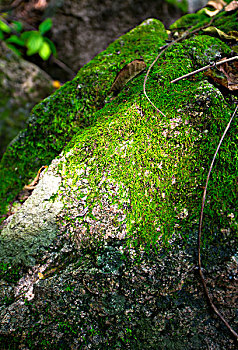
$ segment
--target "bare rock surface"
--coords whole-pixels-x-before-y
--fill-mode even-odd
[[[52,242],[56,235],[57,229],[56,220],[56,216],[61,209],[63,204],[58,201],[52,201],[51,197],[58,191],[61,180],[60,176],[56,176],[51,169],[54,168],[54,162],[52,166],[48,171],[46,175],[40,181],[32,196],[27,199],[17,213],[8,218],[9,224],[1,231],[0,244],[0,253],[1,257],[6,257],[7,262],[18,264],[20,263],[26,266],[33,265],[35,264],[34,256],[40,253],[42,249],[49,246]]]

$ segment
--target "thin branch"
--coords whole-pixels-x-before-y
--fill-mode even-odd
[[[146,83],[150,72],[153,67],[158,60],[161,55],[170,47],[176,43],[188,37],[189,36],[194,34],[200,31],[201,30],[206,28],[210,26],[214,20],[215,17],[212,17],[208,24],[205,25],[194,30],[190,32],[189,31],[185,32],[182,36],[175,40],[170,43],[163,48],[149,67],[144,79],[143,87],[143,91],[145,96],[149,102],[159,113],[165,117],[166,117],[164,113],[155,106],[148,96],[146,90]]]
[[[222,64],[228,62],[238,59],[238,56],[236,56],[231,58],[222,60],[217,62],[214,62],[208,65],[194,71],[182,76],[171,81],[170,83],[173,83],[178,82],[178,81],[193,75],[208,69],[214,67],[212,66],[217,66]]]
[[[152,68],[155,64],[159,58],[167,48],[169,45],[167,46],[163,49],[162,50],[152,63],[148,69],[146,74],[145,77],[143,85],[143,89],[144,95],[145,95],[147,99],[150,103],[159,113],[165,117],[166,117],[164,113],[156,107],[152,101],[150,99],[147,94],[146,89],[146,83],[150,72]]]
[[[198,242],[198,268],[206,296],[210,305],[213,310],[226,326],[237,341],[238,339],[238,334],[233,330],[229,324],[220,313],[216,307],[213,303],[208,291],[206,283],[203,274],[201,266],[201,257],[200,252],[202,224],[203,214],[205,202],[207,187],[211,171],[217,154],[221,144],[225,136],[236,113],[238,106],[237,106],[223,134],[216,151],[213,158],[209,171],[207,178],[203,196],[201,212],[199,225]],[[208,24],[202,27],[196,29],[191,32],[184,33],[181,37],[175,40],[162,49],[155,59],[149,67],[144,80],[143,87],[143,92],[147,99],[150,103],[158,112],[164,116],[163,112],[158,109],[149,98],[146,92],[146,83],[150,72],[153,67],[158,60],[161,55],[171,46],[176,43],[193,34],[211,25],[215,17],[213,17]],[[233,58],[228,60],[230,61],[236,59]],[[219,64],[225,63],[224,60]]]
[[[70,74],[72,80],[76,75],[76,72],[75,72],[63,62],[55,57],[56,56],[52,55],[51,58],[52,61],[62,69],[69,74]]]
[[[198,269],[202,282],[206,296],[210,305],[213,310],[226,326],[234,337],[238,340],[238,335],[231,327],[221,314],[213,303],[210,295],[209,294],[207,287],[202,270],[201,263],[201,252],[200,254],[201,246],[202,224],[203,219],[203,215],[205,203],[207,189],[208,183],[213,165],[218,152],[222,142],[226,134],[235,115],[238,108],[238,105],[237,105],[233,114],[221,138],[212,160],[210,168],[207,177],[204,191],[203,196],[201,210],[199,225],[198,240]]]

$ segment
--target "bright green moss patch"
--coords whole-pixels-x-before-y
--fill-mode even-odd
[[[59,92],[54,97],[57,103],[47,106],[47,99],[33,111],[39,116],[26,131],[21,144],[19,139],[10,149],[25,152],[25,139],[33,132],[39,143],[36,151],[43,156],[45,140],[40,134],[41,128],[47,132],[47,122],[50,131],[47,137],[57,134],[54,146],[45,150],[45,157],[51,156],[71,137],[59,156],[53,162],[33,194],[3,232],[4,243],[2,261],[14,258],[19,253],[34,261],[31,275],[22,270],[24,260],[18,262],[21,271],[11,269],[8,263],[0,263],[0,277],[12,284],[22,275],[23,293],[29,281],[35,295],[31,301],[12,303],[10,295],[3,305],[11,304],[6,333],[0,340],[2,344],[13,348],[20,344],[30,348],[63,348],[74,347],[152,349],[158,345],[162,348],[203,348],[204,338],[208,344],[230,345],[227,334],[216,330],[217,323],[207,312],[203,296],[193,275],[191,269],[196,259],[195,249],[203,189],[212,158],[225,128],[235,108],[236,97],[227,92],[223,93],[201,73],[173,84],[171,80],[231,53],[229,47],[219,39],[202,34],[183,41],[168,48],[151,70],[146,86],[147,94],[164,115],[157,113],[142,93],[144,73],[129,82],[116,98],[111,99],[108,93],[115,71],[129,61],[139,46],[148,65],[152,62],[157,54],[156,50],[146,52],[147,40],[156,44],[156,22],[152,21],[151,33],[141,41],[144,31],[137,38],[132,31],[131,42],[135,42],[126,57],[126,38],[121,38],[115,43],[116,55],[111,46],[91,63],[86,66],[75,80],[65,86],[65,95]],[[235,241],[237,230],[238,185],[237,181],[238,161],[237,135],[238,117],[234,119],[218,154],[209,183],[205,208],[202,241],[202,257],[210,285],[213,274],[218,281],[221,275],[233,278]],[[14,157],[4,160],[5,164],[22,167],[19,173],[19,184],[23,183],[22,170],[30,167],[29,160],[19,154],[19,165],[14,163]],[[49,226],[56,222],[56,217],[60,226],[54,225],[53,240],[49,240],[50,234]],[[12,194],[13,178],[9,177],[4,180]],[[62,120],[56,109],[64,111],[66,120]],[[235,311],[232,302],[228,317],[233,317]],[[46,263],[47,267],[41,277],[38,272]],[[105,64],[115,54],[115,63]],[[219,287],[225,290],[226,279]],[[55,191],[50,192],[56,179]],[[74,121],[72,110],[78,114]],[[74,96],[81,91],[79,100]],[[128,249],[125,244],[135,245]],[[20,314],[16,308],[21,304]],[[41,114],[44,107],[47,115]],[[35,124],[39,125],[39,136]],[[26,225],[26,232],[20,227]],[[18,288],[11,288],[15,294]],[[59,211],[54,210],[59,203]],[[228,296],[223,293],[222,300]],[[65,135],[60,130],[61,125]]]
[[[222,12],[215,20],[213,24],[213,25],[226,33],[227,33],[230,31],[237,31],[238,29],[237,12],[229,14],[230,13]]]
[[[172,234],[179,233],[186,237],[198,224],[202,194],[211,160],[234,107],[225,100],[221,93],[205,80],[202,73],[191,79],[186,79],[172,86],[169,81],[213,60],[216,54],[222,55],[230,53],[230,48],[218,39],[207,36],[200,36],[172,46],[158,62],[151,72],[147,84],[147,91],[153,103],[161,109],[166,117],[155,112],[142,93],[143,75],[128,84],[115,100],[96,113],[98,121],[95,126],[87,129],[75,136],[65,149],[66,160],[62,174],[66,185],[68,176],[72,180],[70,189],[79,202],[81,197],[85,195],[73,187],[86,177],[90,188],[87,198],[89,212],[93,212],[95,205],[102,202],[106,191],[110,203],[126,209],[127,215],[126,224],[128,235],[135,244],[155,244],[161,239],[167,242]],[[218,227],[225,230],[235,230],[237,225],[231,216],[235,215],[235,206],[237,202],[237,194],[234,188],[238,166],[237,157],[237,147],[232,147],[236,139],[237,121],[234,121],[229,137],[224,141],[209,184],[208,202],[205,209],[206,234],[209,239]],[[119,196],[108,195],[108,187],[110,183],[119,187]],[[87,226],[84,216],[76,219],[83,225]],[[114,223],[119,226],[124,223],[119,222]],[[70,221],[73,228],[74,222]]]
[[[103,107],[109,90],[118,70],[133,59],[143,57],[145,61],[151,60],[151,57],[157,54],[157,51],[167,37],[166,32],[161,22],[151,19],[127,34],[121,37],[109,46],[108,49],[97,56],[80,70],[76,78],[71,82],[66,83],[63,87],[35,107],[32,112],[31,116],[26,129],[19,135],[7,150],[0,163],[0,196],[1,200],[0,209],[0,214],[6,213],[8,204],[31,178],[34,178],[38,170],[41,166],[49,164],[61,151],[76,132],[91,124],[95,123],[95,112]]]
[[[196,13],[191,14],[187,14],[183,16],[176,21],[170,26],[170,30],[183,30],[191,28],[194,29],[201,27],[207,24],[212,18],[210,17],[205,13],[205,9],[202,9]],[[214,26],[227,33],[230,31],[236,31],[238,30],[237,19],[237,12],[232,13],[224,11],[223,11],[216,15],[213,22],[211,25]]]
[[[196,14],[187,14],[183,16],[176,21],[170,26],[170,30],[181,29],[186,29],[189,27],[199,27],[203,25],[209,21],[208,15],[195,13]]]
[[[123,224],[117,216],[113,221],[118,228],[126,224],[126,230],[134,244],[155,244],[161,239],[166,242],[171,235],[178,232],[185,237],[197,226],[203,189],[210,163],[219,140],[234,108],[229,99],[224,97],[215,87],[208,82],[202,73],[173,85],[171,80],[218,59],[230,54],[230,48],[219,39],[203,34],[183,41],[170,47],[151,70],[146,86],[147,92],[153,102],[167,117],[159,115],[145,98],[142,92],[144,74],[140,75],[127,84],[115,99],[110,100],[109,91],[117,71],[127,63],[142,56],[148,65],[153,61],[166,36],[163,26],[157,20],[147,20],[147,24],[142,25],[120,38],[81,70],[76,78],[40,104],[34,108],[32,117],[26,130],[8,150],[2,162],[3,194],[9,201],[33,171],[51,160],[63,149],[66,160],[62,161],[59,171],[64,180],[70,203],[74,205],[85,195],[78,184],[86,175],[89,192],[87,196],[88,216],[95,219],[93,212],[95,204],[102,205],[103,195],[108,189],[108,182],[118,187],[118,195],[112,194],[106,198],[111,204],[116,204],[127,213]],[[226,230],[235,230],[237,224],[234,211],[237,197],[234,186],[237,167],[237,148],[231,146],[236,143],[235,129],[238,125],[235,120],[230,138],[225,140],[209,185],[210,197],[204,213],[211,233],[217,227]],[[69,210],[65,218],[69,222],[73,230],[77,225]],[[89,225],[83,215],[76,219],[90,231]],[[227,149],[227,156],[223,153]]]

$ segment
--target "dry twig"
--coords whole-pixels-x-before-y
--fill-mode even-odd
[[[238,59],[238,56],[236,56],[231,58],[222,60],[217,62],[214,62],[197,70],[194,71],[182,76],[171,81],[170,83],[174,83],[179,81],[183,79],[198,73],[213,67],[213,66],[217,66],[222,64],[228,62]]]
[[[189,31],[185,32],[182,36],[168,44],[163,48],[149,67],[145,76],[143,86],[143,90],[144,94],[149,102],[159,113],[165,117],[166,117],[164,113],[155,106],[148,96],[146,90],[146,83],[150,72],[153,67],[158,60],[161,55],[170,47],[176,43],[188,37],[189,36],[194,34],[205,28],[209,27],[212,23],[215,17],[213,17],[209,22],[209,23],[190,32]]]
[[[213,303],[213,302],[209,293],[204,276],[202,271],[201,260],[201,245],[202,225],[204,208],[208,183],[213,165],[218,152],[222,142],[226,134],[235,115],[238,108],[238,105],[237,105],[233,114],[221,138],[211,163],[207,178],[203,195],[201,210],[199,225],[198,240],[198,270],[203,286],[206,296],[211,307],[215,313],[222,321],[226,326],[234,337],[238,340],[238,334],[233,330],[229,324],[221,314]]]
[[[209,171],[203,196],[201,212],[199,225],[198,242],[198,269],[202,282],[206,296],[210,305],[213,310],[226,326],[237,341],[238,339],[238,334],[233,330],[229,324],[221,314],[213,303],[208,291],[201,267],[201,256],[200,254],[201,236],[203,213],[205,202],[207,187],[212,167],[221,144],[230,126],[232,120],[236,113],[238,106],[237,106],[223,134],[216,151],[213,158]],[[189,32],[184,33],[181,37],[173,41],[165,47],[163,48],[149,67],[145,76],[143,86],[143,92],[147,99],[154,108],[162,115],[166,117],[164,113],[155,106],[148,96],[146,92],[146,83],[150,72],[153,67],[160,57],[169,47],[193,34],[194,34],[207,27],[209,27],[215,18],[214,16],[208,24]],[[237,56],[227,60],[220,61],[216,64],[220,64],[237,59]],[[211,67],[210,65],[204,68],[186,75],[186,77]],[[185,75],[177,80],[171,81],[173,82],[177,81],[185,77]]]

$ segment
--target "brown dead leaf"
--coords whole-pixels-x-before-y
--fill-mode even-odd
[[[234,52],[238,54],[238,45],[235,45],[230,48],[234,51]]]
[[[219,11],[217,10],[212,11],[207,8],[204,8],[204,13],[210,17],[212,17],[216,15]]]
[[[233,37],[234,40],[238,41],[238,31],[229,31],[228,34],[229,36]]]
[[[235,0],[233,1],[225,7],[225,11],[227,12],[236,10],[237,8],[238,10],[238,1]]]
[[[210,6],[219,11],[222,10],[222,9],[226,4],[227,3],[222,0],[209,0],[206,6]]]
[[[212,11],[207,8],[204,8],[203,10],[205,14],[209,16],[210,17],[212,17],[216,15],[219,11],[216,10]]]
[[[234,90],[238,90],[238,62],[234,61],[234,62],[229,64],[228,62],[225,63],[219,66],[218,69],[219,70],[226,76],[227,80],[227,85],[228,89],[234,91]]]
[[[218,66],[217,65],[217,70],[218,70],[223,74],[218,74],[218,72],[214,70],[210,69],[208,69],[205,73],[205,75],[211,78],[217,83],[225,87],[231,91],[233,91],[238,90],[238,62],[236,61],[235,61],[231,63],[225,62],[225,63]]]
[[[238,32],[234,31],[231,31],[227,34],[219,29],[213,26],[211,26],[204,29],[203,30],[205,33],[212,34],[221,39],[226,40],[234,40],[238,41]]]
[[[221,11],[226,4],[223,0],[209,0],[204,10],[204,11],[209,17],[213,17],[214,16]],[[210,10],[207,6],[210,7],[214,8],[214,10]]]
[[[36,186],[39,180],[41,172],[48,167],[46,166],[42,166],[39,170],[35,178],[29,185],[25,185],[24,188],[26,190],[31,190],[35,189]]]
[[[112,85],[111,90],[114,94],[117,94],[126,84],[126,83],[132,79],[146,68],[146,66],[145,62],[141,59],[136,59],[126,65],[120,70],[115,79]]]

